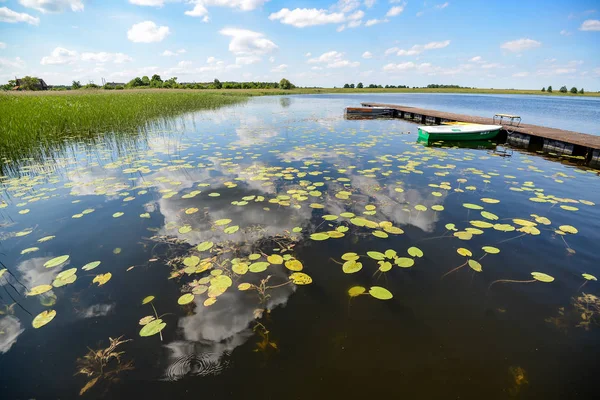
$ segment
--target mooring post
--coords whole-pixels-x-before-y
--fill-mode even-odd
[[[421,122],[422,124],[426,124],[426,117],[425,115],[421,115]]]

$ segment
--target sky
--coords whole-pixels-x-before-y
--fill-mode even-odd
[[[49,84],[69,84],[76,79],[83,83],[126,82],[137,76],[158,74],[164,79],[176,76],[179,82],[207,82],[216,78],[222,81],[277,81],[285,77],[298,86],[340,87],[347,83],[422,86],[433,83],[489,88],[539,89],[547,85],[584,88],[589,91],[600,91],[600,2],[596,0],[494,1],[328,0],[0,0],[0,82],[27,75],[43,78]]]

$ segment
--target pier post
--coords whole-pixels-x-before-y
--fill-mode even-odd
[[[421,115],[421,124],[426,124],[426,115]]]

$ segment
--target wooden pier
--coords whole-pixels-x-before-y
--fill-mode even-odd
[[[511,125],[503,124],[503,129],[507,143],[533,151],[539,151],[583,158],[586,164],[595,167],[600,167],[600,136],[528,124]],[[493,118],[479,117],[400,105],[364,102],[362,106],[366,108],[376,107],[383,109],[393,110],[393,117],[409,120],[423,125],[430,124],[437,125],[447,122],[464,122],[490,125],[494,123]]]

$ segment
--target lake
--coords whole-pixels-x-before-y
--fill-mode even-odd
[[[108,399],[205,397],[229,399],[334,398],[516,398],[543,399],[592,398],[598,389],[600,346],[600,265],[598,261],[600,179],[596,171],[558,163],[528,152],[504,151],[494,145],[469,148],[429,146],[417,142],[416,125],[402,120],[344,120],[343,107],[369,100],[445,109],[450,98],[456,113],[519,112],[527,123],[545,124],[535,119],[545,115],[554,127],[593,133],[597,129],[598,99],[518,98],[519,107],[506,109],[515,99],[507,96],[403,95],[262,97],[215,111],[192,113],[133,136],[67,141],[49,157],[4,161],[0,202],[0,388],[5,399],[104,398]],[[572,110],[562,119],[537,104]]]

